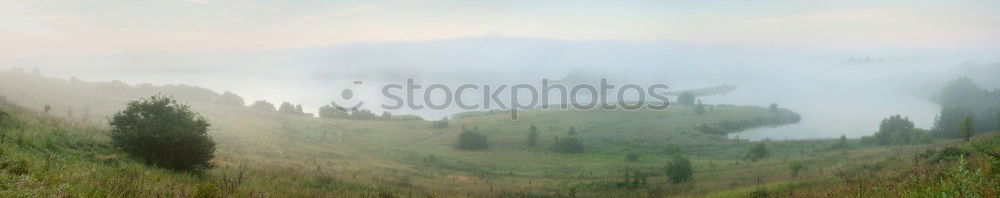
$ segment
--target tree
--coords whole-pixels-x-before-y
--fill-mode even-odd
[[[350,115],[343,111],[342,111],[331,105],[323,105],[325,106],[321,106],[318,112],[320,118],[328,118],[345,119],[349,118]]]
[[[276,109],[273,103],[271,103],[265,100],[258,100],[260,101],[255,101],[251,106],[251,108],[266,111],[276,111]]]
[[[962,138],[964,138],[964,141],[968,142],[975,132],[975,124],[973,119],[971,116],[967,116],[964,120],[959,126],[958,130]]]
[[[536,126],[532,124],[529,129],[529,131],[527,135],[527,145],[533,147],[537,145],[537,138],[538,138],[540,134]]]
[[[772,112],[778,112],[779,108],[778,109],[778,104],[775,103],[771,103],[769,106],[769,110]]]
[[[558,138],[553,144],[551,149],[556,152],[561,153],[584,153],[584,145],[580,141],[580,140],[574,137],[567,137],[565,138]]]
[[[572,136],[576,135],[576,131],[574,127],[570,127],[568,131],[567,130],[567,135],[570,136]]]
[[[882,120],[879,127],[879,131],[874,134],[878,144],[881,145],[888,145],[892,144],[897,145],[908,144],[916,141],[911,141],[917,137],[913,134],[914,127],[914,123],[907,118],[897,114],[889,117]]]
[[[389,121],[392,120],[392,116],[390,112],[388,111],[384,111],[380,117],[379,116],[379,120]]]
[[[296,107],[290,103],[288,102],[283,102],[278,110],[279,112],[288,113],[296,113]]]
[[[246,105],[244,99],[240,96],[234,93],[227,91],[225,91],[220,97],[216,98],[213,102],[215,104],[223,105],[238,106],[242,107],[242,106]]]
[[[844,149],[849,148],[849,143],[848,145],[847,139],[845,135],[842,135],[839,139],[839,141],[833,147],[833,148],[838,149]]]
[[[697,97],[695,94],[689,91],[684,91],[686,92],[683,92],[679,95],[677,100],[679,104],[689,106],[694,105],[695,102]]]
[[[449,128],[449,121],[447,117],[445,117],[440,120],[431,122],[431,127],[437,129],[444,129]],[[466,131],[466,129],[464,129],[464,124],[463,127],[462,132]]]
[[[681,155],[674,155],[673,159],[669,162],[665,168],[666,173],[672,183],[679,183],[689,181],[693,175],[693,171],[690,160],[685,157]]]
[[[355,109],[357,110],[351,112],[350,117],[351,119],[356,120],[374,120],[378,119],[378,116],[369,110],[365,109]]]
[[[756,161],[765,158],[769,156],[769,153],[766,147],[765,143],[761,142],[752,145],[744,157],[745,160],[754,161]]]
[[[801,170],[805,168],[805,166],[800,162],[796,161],[789,164],[789,168],[791,173],[791,176],[796,179]]]
[[[696,115],[704,115],[706,111],[705,112],[705,108],[701,100],[698,100],[697,103],[694,108],[694,113],[695,111]]]
[[[110,120],[112,145],[131,155],[135,156],[152,165],[178,170],[200,170],[213,167],[209,162],[214,156],[216,143],[206,134],[210,125],[207,120],[198,114],[191,111],[188,105],[179,104],[171,97],[158,95],[129,102],[126,109],[114,114]]]
[[[44,113],[47,114],[49,113],[52,108],[50,105],[46,104],[44,107]]]
[[[304,114],[304,113],[303,109],[301,105],[296,105],[295,110],[295,112],[300,114]]]
[[[481,150],[485,149],[489,147],[486,136],[476,131],[471,131],[467,130],[459,134],[458,141],[455,146],[456,149],[465,150]]]

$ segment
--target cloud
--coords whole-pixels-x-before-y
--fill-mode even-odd
[[[189,2],[197,4],[207,4],[209,3],[208,0],[186,0]]]

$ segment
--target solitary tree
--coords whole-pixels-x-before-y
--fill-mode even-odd
[[[778,110],[778,105],[775,103],[771,103],[769,106],[769,110],[772,112],[777,112]]]
[[[847,139],[845,135],[842,135],[839,139],[838,143],[834,146],[834,148],[841,149],[845,149],[849,147],[848,142],[847,144]]]
[[[679,95],[677,100],[679,104],[684,105],[689,105],[687,106],[694,105],[697,96],[693,93],[688,91],[685,91]]]
[[[533,147],[537,145],[537,138],[538,138],[540,134],[536,126],[532,124],[529,129],[529,131],[527,135],[527,143],[528,145]]]
[[[975,132],[975,124],[973,119],[971,116],[967,116],[961,124],[960,123],[959,130],[960,134],[964,139],[964,141],[968,142]]]
[[[754,144],[753,144],[748,151],[744,158],[745,160],[756,161],[765,158],[769,156],[769,153],[767,149],[765,144],[762,142]]]
[[[796,179],[801,170],[805,168],[803,164],[803,163],[796,161],[789,164],[789,168],[791,173],[791,176]]]
[[[47,114],[48,114],[52,107],[50,105],[46,104],[44,107],[44,113]]]
[[[704,115],[706,111],[704,106],[701,100],[698,100],[696,106],[695,104],[694,110],[697,115]]]
[[[390,112],[388,111],[384,111],[380,117],[379,116],[379,120],[383,120],[387,121],[392,120],[392,116]]]
[[[666,173],[672,183],[679,183],[684,182],[690,180],[693,174],[693,170],[691,166],[691,162],[687,158],[680,155],[675,155],[665,168]]]
[[[126,109],[117,113],[110,119],[112,144],[116,147],[153,165],[177,170],[199,170],[212,167],[209,161],[213,158],[216,144],[207,134],[207,130],[210,125],[206,119],[190,110],[188,105],[178,104],[172,97],[157,95],[128,103]]]

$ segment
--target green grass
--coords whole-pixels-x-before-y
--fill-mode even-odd
[[[746,123],[742,129],[788,123],[783,118],[793,114],[789,109],[773,112],[764,107],[711,105],[706,115],[697,115],[688,107],[676,106],[664,111],[610,111],[538,110],[522,112],[518,121],[511,121],[508,114],[470,113],[452,120],[448,129],[432,129],[428,120],[376,121],[325,119],[192,102],[192,109],[207,117],[212,125],[208,133],[219,143],[215,163],[218,167],[202,174],[171,171],[147,166],[108,145],[107,130],[100,117],[118,110],[135,96],[128,94],[102,94],[94,84],[74,84],[57,80],[17,79],[37,86],[27,89],[0,82],[0,94],[21,96],[7,98],[18,103],[0,102],[0,110],[9,113],[12,121],[0,125],[3,138],[0,144],[0,197],[41,196],[123,197],[142,196],[184,197],[199,195],[238,197],[329,197],[340,196],[521,197],[544,196],[624,197],[697,196],[740,197],[763,188],[775,195],[797,195],[789,192],[816,192],[838,184],[836,179],[846,174],[879,169],[878,176],[891,176],[912,165],[909,157],[928,149],[956,143],[950,140],[938,140],[935,144],[881,147],[860,145],[859,140],[851,140],[849,150],[830,149],[837,141],[833,139],[781,141],[766,141],[771,157],[753,163],[741,160],[751,142],[702,133],[694,129],[701,123],[719,127],[724,123]],[[691,182],[670,184],[661,169],[674,153],[664,151],[675,147],[691,159],[695,174]],[[489,140],[491,148],[480,151],[463,151],[452,148],[462,125],[478,128]],[[560,154],[547,149],[556,137],[566,137],[569,127],[574,127],[587,150],[580,154]],[[640,170],[651,175],[647,185],[636,187],[617,187],[627,170]],[[525,146],[526,133],[533,123],[541,133],[537,147]],[[789,176],[788,163],[803,162],[806,168],[796,179]],[[80,106],[90,107],[89,122],[82,122]],[[57,108],[44,115],[38,108],[47,103]],[[639,161],[625,161],[626,153],[639,153]],[[928,187],[926,192],[946,192],[951,187]],[[77,114],[70,117],[63,107],[77,107]],[[854,193],[845,195],[881,195],[873,192]]]

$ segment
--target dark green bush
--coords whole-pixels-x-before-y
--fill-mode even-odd
[[[693,173],[690,160],[680,155],[675,155],[665,168],[666,173],[672,183],[679,183],[684,182],[690,180]]]
[[[117,113],[110,119],[112,144],[126,152],[156,166],[178,170],[199,170],[211,167],[210,160],[214,157],[215,143],[207,134],[207,129],[210,124],[204,118],[190,110],[188,105],[179,104],[171,97],[158,95],[130,102],[124,110]]]
[[[638,161],[638,160],[640,156],[638,153],[630,153],[626,155],[626,161],[631,162],[633,162]]]
[[[582,143],[577,138],[573,137],[566,137],[568,138],[563,138],[556,140],[552,147],[553,151],[561,153],[580,153],[584,152],[584,147]]]
[[[761,142],[752,145],[744,157],[745,160],[754,161],[756,161],[765,158],[769,156],[769,153],[766,147],[765,143]]]
[[[455,146],[456,149],[465,150],[481,150],[485,149],[489,147],[489,145],[486,138],[483,134],[473,131],[466,130],[459,135],[457,144]]]

